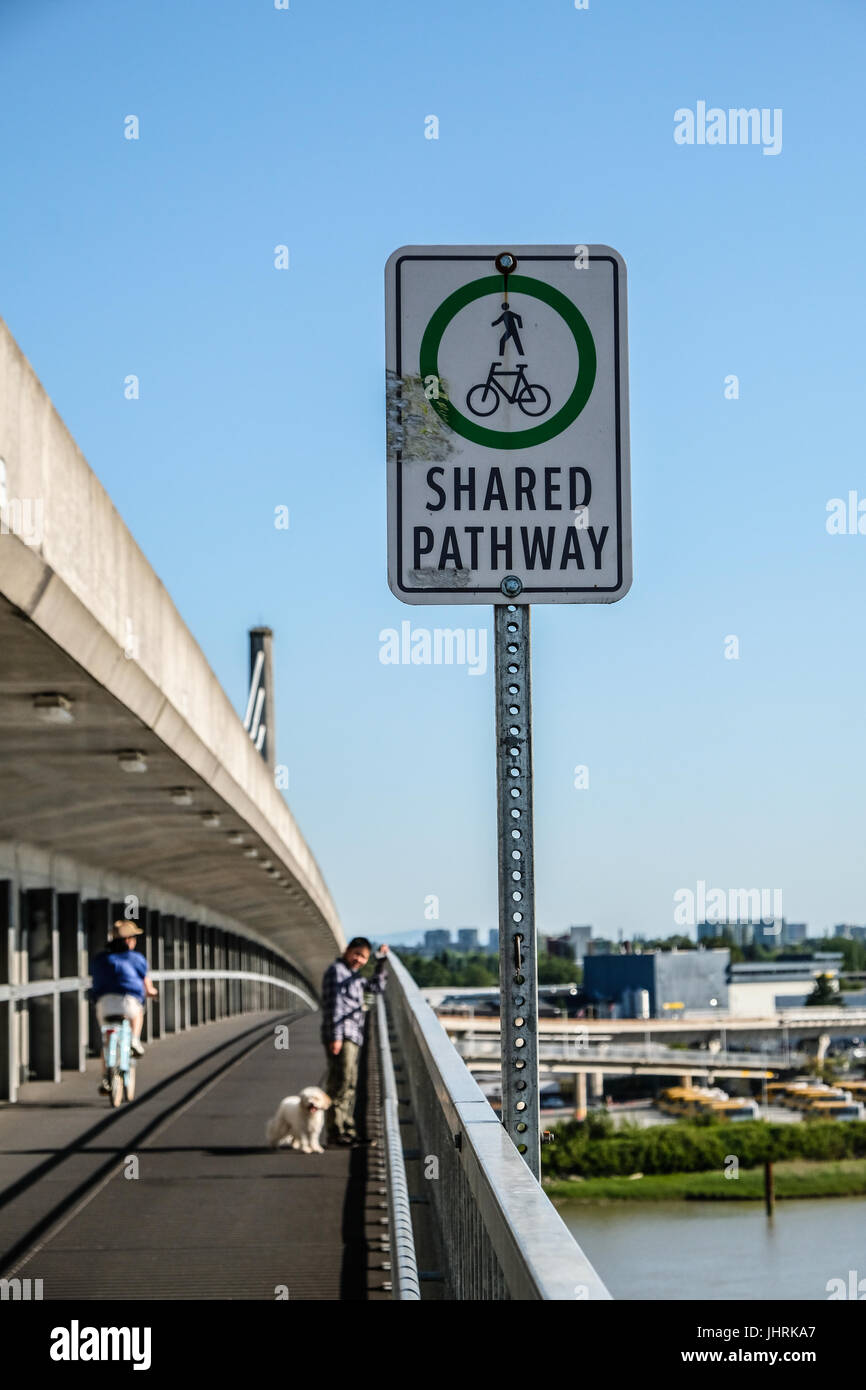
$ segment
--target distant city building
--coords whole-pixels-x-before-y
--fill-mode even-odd
[[[614,954],[619,952],[620,943],[604,938],[591,938],[586,945],[585,956]]]
[[[783,917],[782,921],[783,925],[783,946],[792,945],[804,943],[807,939],[808,931],[806,923],[788,923]]]
[[[592,935],[592,925],[571,925],[568,930],[568,936],[572,946],[574,960],[578,965],[582,965],[584,958],[588,952],[588,948]]]
[[[487,947],[489,952],[498,953],[499,947],[499,935],[498,928],[491,928],[489,931]]]
[[[715,939],[728,941],[739,947],[758,945],[770,950],[804,942],[807,936],[807,924],[789,923],[783,918],[775,918],[772,922],[752,921],[701,921],[697,923],[697,942]]]
[[[643,1018],[677,1017],[690,1010],[717,1010],[723,1014],[728,1008],[727,970],[730,962],[730,951],[725,948],[697,951],[648,951],[627,954],[618,952],[604,955],[597,953],[593,941],[593,951],[584,960],[584,990],[592,1004],[611,1006],[614,1016]]]
[[[459,949],[467,951],[477,951],[479,948],[479,932],[477,928],[459,928],[457,932],[457,944]]]
[[[866,942],[866,926],[861,926],[841,924],[834,927],[833,932],[834,936],[850,940],[862,942]]]
[[[425,930],[424,939],[425,949],[435,953],[442,950],[448,949],[452,943],[451,934],[449,930],[441,929]]]
[[[542,946],[550,956],[571,960],[575,960],[573,947],[568,935],[559,937],[542,937]]]
[[[592,936],[592,927],[571,927],[560,937],[544,937],[548,946],[548,955],[562,956],[563,960],[574,960],[575,965],[582,965],[589,950],[589,942]]]

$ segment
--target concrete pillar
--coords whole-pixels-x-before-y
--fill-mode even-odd
[[[223,935],[223,944],[222,953],[224,970],[229,970],[232,965],[231,935],[226,931]],[[224,992],[226,1017],[230,1017],[234,1011],[233,981],[226,979]]]
[[[184,926],[184,969],[193,969],[195,965],[195,949],[196,923],[186,918]],[[193,980],[186,980],[185,986],[186,1028],[194,1027],[197,1021],[196,1012],[196,998],[197,982]]]
[[[228,970],[233,971],[237,969],[237,958],[236,939],[233,933],[226,933],[226,966]],[[237,1012],[237,990],[238,982],[236,978],[231,978],[228,982],[228,1014],[233,1017]]]
[[[203,925],[201,948],[202,969],[206,971],[212,969],[212,929]],[[203,989],[203,1018],[206,1023],[213,1021],[213,994],[212,983],[209,977],[205,977]]]
[[[203,1021],[203,981],[199,978],[190,981],[190,1018],[191,1026],[199,1026]],[[201,943],[202,927],[197,921],[189,925],[189,969],[202,970],[201,960],[202,956]]]
[[[161,968],[162,951],[161,932],[161,915],[157,910],[148,909],[147,922],[146,954],[151,974]],[[146,1019],[145,1023],[148,1041],[154,1041],[162,1037],[162,986],[160,982],[154,982],[159,994],[156,999],[148,999],[146,1003]]]
[[[212,967],[215,971],[219,971],[221,967],[221,929],[213,928],[212,933],[212,944],[211,949]],[[214,1021],[220,1021],[224,1015],[223,990],[221,981],[215,976],[214,985]]]
[[[89,899],[83,905],[84,930],[86,951],[85,974],[90,974],[93,958],[107,948],[111,919],[111,903],[106,899]],[[96,1018],[95,1005],[91,1002],[88,1006],[88,1028],[89,1050],[91,1055],[98,1056],[101,1052],[101,1031]]]
[[[175,917],[174,950],[174,964],[175,970],[189,970],[189,924],[185,917]],[[180,1034],[189,1027],[189,980],[178,980],[178,1030]]]
[[[575,1108],[574,1115],[575,1119],[581,1121],[586,1119],[587,1111],[587,1083],[586,1072],[582,1071],[575,1072]]]
[[[26,921],[25,919],[28,982],[55,981],[59,978],[59,947],[56,912],[56,898],[53,888],[40,888],[26,891]],[[30,1050],[29,1075],[35,1079],[60,1082],[60,1001],[57,992],[43,996],[31,997],[28,1001]]]
[[[601,1105],[603,1098],[603,1071],[594,1071],[589,1074],[589,1097],[593,1106]]]
[[[59,940],[59,974],[62,979],[74,977],[82,978],[87,973],[85,941],[80,899],[76,892],[57,894],[57,925]],[[64,991],[60,996],[60,1068],[81,1072],[85,1070],[86,1050],[88,1038],[88,1014],[85,985],[74,990]]]
[[[680,1085],[684,1088],[691,1088],[693,1085],[693,1079],[691,1075],[685,1075],[680,1078]]]
[[[193,936],[193,923],[188,919],[184,919],[182,936],[183,954],[183,969],[188,970],[192,968],[193,962],[193,952],[192,948]],[[183,983],[184,1017],[184,1027],[188,1030],[193,1024],[192,1009],[194,990],[194,983],[187,978]]]
[[[16,1007],[13,1001],[0,999],[0,1100],[15,1102],[17,1098],[19,1075],[19,1065],[16,1035]],[[16,961],[17,905],[17,890],[13,880],[1,880],[0,885],[0,986],[17,984]]]
[[[177,982],[167,980],[160,986],[163,1000],[162,1015],[164,1034],[170,1034],[177,1031]],[[175,941],[176,919],[172,914],[164,915],[161,920],[161,931],[163,946],[163,969],[172,970],[176,968],[176,958]]]

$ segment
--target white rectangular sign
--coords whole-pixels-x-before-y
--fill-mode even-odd
[[[537,602],[612,602],[624,596],[631,584],[631,555],[625,262],[607,246],[501,246],[403,247],[390,257],[386,269],[389,584],[396,597],[413,604]]]

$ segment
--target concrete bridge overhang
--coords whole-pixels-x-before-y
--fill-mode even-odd
[[[0,321],[0,748],[0,840],[21,841],[194,900],[237,922],[288,958],[314,985],[344,942],[339,918],[318,866],[267,767],[174,605],[69,434],[5,325]],[[46,693],[63,694],[71,703],[72,722],[45,723],[33,701]],[[124,771],[118,756],[132,750],[143,753],[146,772]],[[178,787],[191,791],[192,804],[179,806],[171,796]]]

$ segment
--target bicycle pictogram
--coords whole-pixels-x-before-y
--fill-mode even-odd
[[[492,415],[498,408],[501,399],[518,406],[525,415],[532,416],[542,416],[550,407],[551,399],[549,391],[543,385],[530,383],[526,375],[526,363],[518,363],[516,369],[508,371],[497,370],[503,365],[497,360],[491,364],[486,381],[472,386],[466,396],[466,405],[474,415],[484,417]],[[515,377],[513,388],[509,390],[503,379]]]

